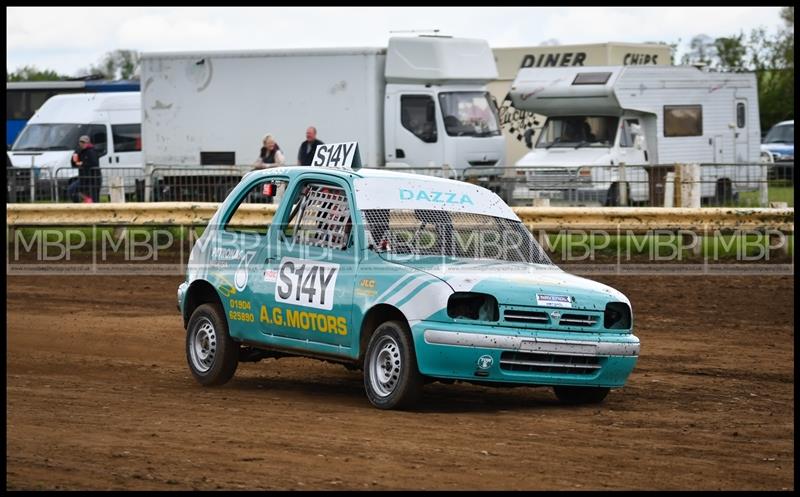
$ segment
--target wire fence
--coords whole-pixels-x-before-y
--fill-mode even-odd
[[[779,201],[793,207],[793,162],[764,162],[741,164],[600,165],[568,166],[558,165],[527,167],[473,167],[466,170],[457,170],[446,167],[385,167],[381,169],[454,179],[474,183],[492,190],[510,205],[611,206],[695,207],[710,206],[767,207]],[[224,200],[252,166],[175,166],[160,165],[146,167],[99,167],[99,202],[142,201],[146,202],[175,201],[219,202]],[[68,167],[55,169],[7,167],[7,202],[78,202],[87,188],[79,181],[77,169]]]

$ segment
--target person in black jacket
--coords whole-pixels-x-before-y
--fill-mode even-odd
[[[92,202],[99,202],[99,195],[101,183],[101,173],[99,167],[99,160],[95,149],[88,136],[84,135],[79,138],[79,149],[74,152],[71,162],[72,166],[79,168],[78,180],[71,183],[66,191],[75,203],[81,201],[88,202],[90,198]]]
[[[306,130],[306,141],[302,142],[299,148],[298,155],[298,165],[302,165],[306,166],[311,165],[315,151],[317,146],[324,143],[316,138],[317,131],[315,127],[311,126]]]

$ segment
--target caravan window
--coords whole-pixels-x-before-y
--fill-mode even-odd
[[[737,128],[744,128],[746,120],[745,119],[746,114],[745,109],[745,104],[740,102],[741,103],[737,103]]]
[[[702,106],[698,105],[677,105],[675,106],[664,106],[664,137],[670,137],[702,136]]]

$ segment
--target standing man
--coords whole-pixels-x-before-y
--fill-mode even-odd
[[[301,143],[298,153],[298,165],[302,165],[307,166],[311,165],[316,147],[324,143],[316,138],[317,131],[315,127],[311,126],[306,131],[306,141]]]
[[[76,202],[99,202],[99,195],[101,179],[98,156],[90,139],[86,134],[79,138],[79,149],[73,155],[71,162],[72,166],[79,168],[78,180],[71,183],[67,190],[68,195]]]

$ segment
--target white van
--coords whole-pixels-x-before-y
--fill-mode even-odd
[[[125,176],[125,189],[130,192],[134,187],[134,177],[141,177],[143,172],[141,137],[141,92],[115,92],[111,93],[87,93],[56,95],[47,100],[28,122],[8,152],[10,163],[14,168],[34,169],[40,181],[48,182],[55,178],[62,195],[70,179],[78,175],[78,169],[71,167],[70,157],[78,147],[78,140],[81,135],[90,136],[97,152],[103,178],[101,193],[107,193],[113,176]]]

